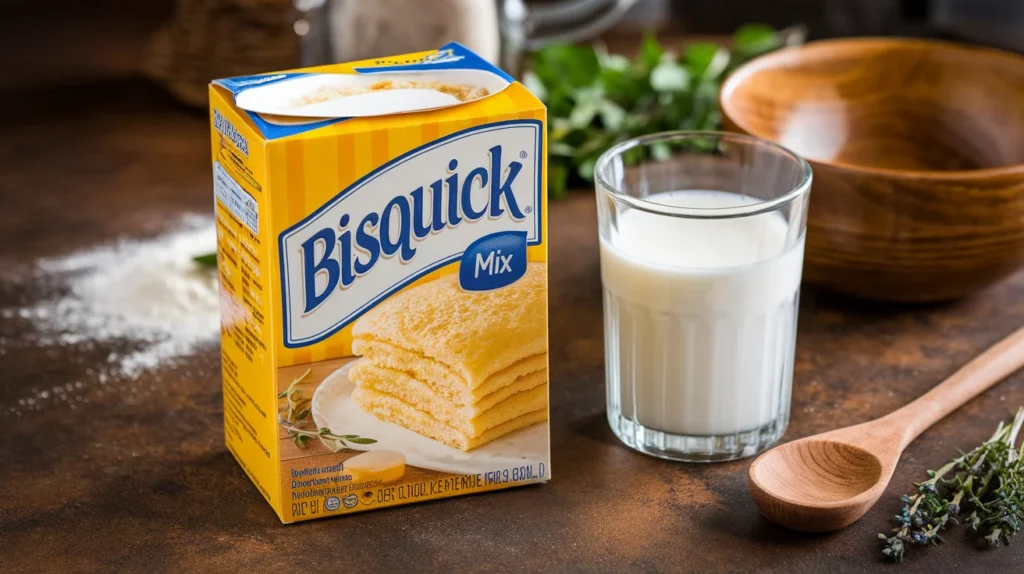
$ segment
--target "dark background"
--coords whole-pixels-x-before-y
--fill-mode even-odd
[[[942,37],[1024,51],[1024,3],[1019,0],[643,0],[611,34],[631,34],[651,29],[670,36],[727,34],[745,22],[764,22],[780,27],[799,22],[807,25],[811,38],[859,35],[904,35]],[[175,0],[0,0],[0,90],[48,83],[71,84],[81,80],[135,73],[141,68],[151,32],[173,15]],[[289,22],[282,22],[282,34],[290,34]]]

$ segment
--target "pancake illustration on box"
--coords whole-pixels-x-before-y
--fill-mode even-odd
[[[504,288],[481,292],[462,291],[454,274],[414,288],[386,301],[358,320],[353,329],[353,352],[364,357],[348,374],[356,385],[352,400],[367,412],[464,451],[469,451],[516,430],[548,419],[547,369],[544,289],[546,282],[544,264],[533,263],[522,279]]]
[[[488,291],[466,291],[460,288],[457,275],[449,275],[415,286],[381,303],[354,323],[352,349],[356,357],[326,378],[311,403],[317,426],[372,437],[377,441],[363,450],[390,448],[405,453],[410,465],[441,472],[472,473],[493,469],[498,465],[531,463],[546,458],[548,406],[548,362],[546,332],[546,264],[530,263],[523,277],[509,286]]]

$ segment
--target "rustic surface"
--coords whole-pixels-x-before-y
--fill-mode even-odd
[[[975,446],[1024,400],[1024,376],[1018,374],[935,426],[909,448],[883,501],[860,522],[833,535],[815,536],[789,533],[759,518],[746,488],[747,461],[705,466],[666,463],[633,452],[618,444],[605,423],[599,274],[593,199],[585,192],[551,206],[551,317],[553,481],[543,485],[287,526],[280,523],[222,445],[219,352],[212,344],[184,365],[135,380],[96,385],[95,372],[112,348],[104,344],[51,347],[39,346],[33,325],[17,317],[0,318],[0,562],[6,571],[395,571],[736,571],[835,572],[884,571],[874,536],[898,507],[897,494],[959,448]],[[118,83],[54,94],[24,94],[0,98],[6,114],[0,140],[0,310],[30,304],[53,292],[24,271],[35,260],[117,237],[155,235],[184,212],[208,212],[211,202],[206,117],[175,106],[157,91],[138,84]],[[790,439],[879,416],[919,395],[981,350],[1024,323],[1024,274],[1019,274],[971,299],[944,306],[902,307],[862,303],[807,288],[802,300]],[[1018,571],[1024,561],[1024,543],[991,551],[979,551],[958,531],[945,547],[916,552],[899,571]],[[68,400],[25,406],[21,401],[55,385],[72,385]]]

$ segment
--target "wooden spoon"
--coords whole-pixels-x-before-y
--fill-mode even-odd
[[[906,446],[931,425],[1024,365],[1024,327],[980,355],[943,382],[913,402],[881,418],[862,424],[804,438],[775,447],[755,460],[749,469],[749,486],[756,504],[764,516],[776,523],[795,530],[810,532],[825,532],[842,528],[856,521],[870,509],[883,493]]]

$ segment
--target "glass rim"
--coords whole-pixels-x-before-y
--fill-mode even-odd
[[[695,219],[724,219],[751,216],[775,210],[810,192],[813,177],[810,165],[803,157],[776,143],[751,135],[715,130],[675,130],[644,135],[618,143],[602,153],[595,164],[594,175],[596,185],[614,200],[621,201],[633,208],[657,215]],[[662,141],[681,141],[711,137],[729,139],[748,145],[760,145],[792,160],[800,167],[802,174],[799,182],[788,192],[771,199],[739,206],[710,208],[702,208],[667,205],[630,195],[607,181],[604,175],[611,162],[629,149]]]

